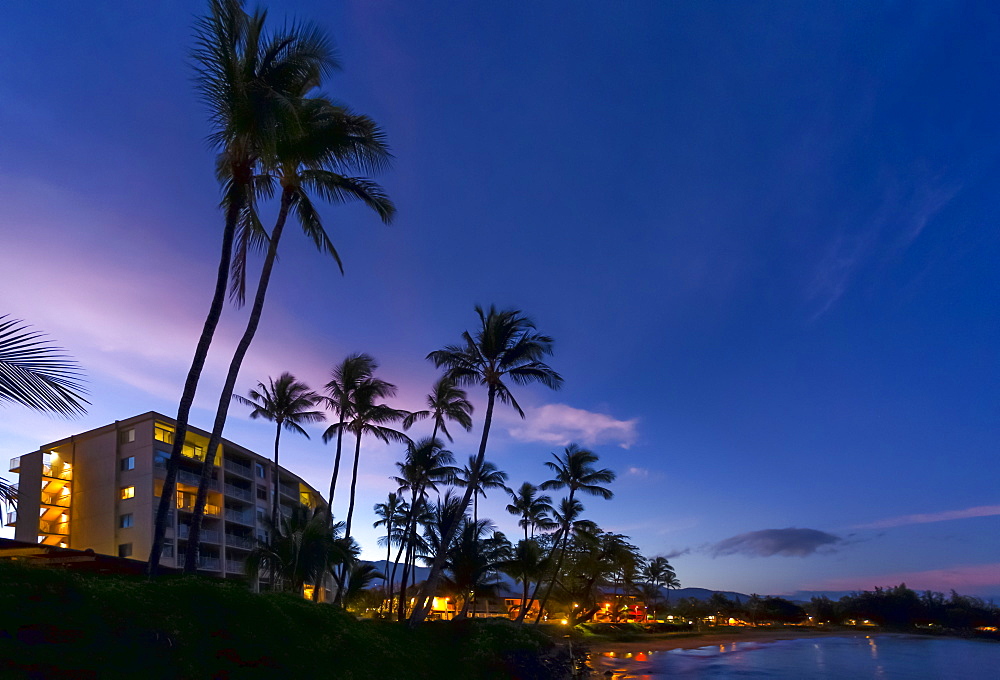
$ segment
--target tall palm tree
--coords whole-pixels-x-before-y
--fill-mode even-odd
[[[339,475],[342,452],[343,435],[345,431],[344,423],[353,416],[356,406],[356,394],[360,386],[372,378],[378,364],[372,356],[364,353],[356,353],[348,356],[332,369],[331,379],[325,386],[327,394],[325,400],[329,408],[333,410],[339,420],[335,432],[337,439],[334,464],[329,493],[329,524],[333,522],[333,502]],[[324,442],[329,442],[330,428],[324,434]]]
[[[615,473],[607,468],[595,469],[594,465],[598,460],[598,455],[575,444],[571,444],[565,448],[562,456],[551,454],[556,462],[546,461],[545,465],[555,472],[555,477],[540,485],[543,490],[569,488],[568,505],[573,506],[577,491],[607,499],[613,498],[613,492],[600,485],[613,482],[616,477]],[[568,527],[564,527],[555,570],[557,575],[562,564],[569,535]],[[540,605],[543,610],[549,598],[555,583],[553,578]],[[541,620],[541,609],[536,620],[536,624]]]
[[[524,415],[507,382],[520,385],[538,382],[552,389],[561,387],[562,377],[541,360],[552,353],[552,339],[548,336],[537,333],[533,322],[518,310],[498,310],[492,305],[488,312],[478,305],[474,308],[481,324],[474,334],[467,331],[463,332],[461,344],[451,345],[428,354],[428,358],[439,368],[445,368],[447,376],[458,385],[480,385],[487,388],[487,403],[482,436],[477,456],[477,465],[481,466],[484,459],[496,401],[512,406],[523,419]],[[429,612],[430,600],[439,584],[444,566],[444,556],[440,555],[433,562],[421,597],[422,605],[415,609],[410,624],[415,626],[424,620]],[[466,489],[462,502],[463,516],[471,501],[475,484],[469,484]],[[449,541],[457,529],[457,524],[448,528]]]
[[[415,549],[418,520],[426,509],[428,492],[437,490],[437,484],[451,482],[459,470],[453,466],[454,458],[450,451],[443,449],[439,440],[425,439],[408,444],[404,461],[395,463],[401,474],[392,478],[399,485],[400,491],[410,491],[410,514],[404,534],[407,546],[404,562],[400,601],[400,620],[402,620],[405,610],[406,585],[409,574],[409,567]]]
[[[367,117],[355,114],[322,98],[301,99],[293,109],[294,123],[280,128],[273,158],[264,159],[264,167],[281,187],[280,206],[276,223],[272,230],[247,326],[232,359],[219,403],[191,525],[185,571],[194,571],[197,561],[199,531],[211,475],[209,468],[221,438],[238,372],[258,327],[280,239],[290,210],[294,208],[303,231],[320,251],[331,255],[342,269],[340,258],[323,227],[321,219],[309,196],[311,191],[330,202],[342,203],[352,199],[361,201],[378,214],[385,224],[391,223],[396,208],[379,185],[367,179],[342,174],[351,170],[378,170],[388,165],[391,156],[378,126]],[[300,94],[304,97],[315,83],[303,83]]]
[[[505,483],[508,479],[508,475],[491,462],[484,460],[477,466],[477,456],[470,456],[467,464],[457,475],[456,480],[460,486],[474,485],[473,494],[473,521],[478,521],[478,496],[485,497],[487,489],[495,489],[499,488],[509,492]]]
[[[259,382],[257,388],[250,390],[247,398],[240,395],[232,395],[237,402],[252,409],[250,419],[262,418],[276,424],[274,448],[273,491],[271,522],[277,526],[279,500],[279,445],[282,428],[300,434],[309,439],[308,433],[302,428],[300,424],[320,422],[326,418],[322,411],[310,410],[320,401],[320,397],[288,372],[283,372],[277,380],[269,377],[269,385]]]
[[[509,490],[513,502],[506,506],[506,510],[511,514],[521,516],[517,524],[524,529],[526,541],[529,537],[529,527],[532,537],[536,529],[547,530],[556,528],[556,524],[549,515],[553,510],[551,497],[547,495],[537,495],[539,488],[529,482],[524,482],[517,491]]]
[[[405,521],[408,505],[397,492],[389,492],[386,502],[375,504],[374,509],[377,519],[373,524],[373,528],[384,526],[386,530],[386,537],[379,539],[379,545],[385,542],[387,553],[383,575],[383,587],[388,595],[390,587],[387,582],[391,557],[391,549],[394,544],[398,546],[403,539],[400,527]],[[391,595],[386,596],[391,600]]]
[[[645,580],[653,586],[654,600],[653,607],[654,618],[656,618],[657,609],[656,606],[659,596],[661,587],[667,586],[668,598],[669,604],[669,591],[672,586],[666,584],[673,583],[679,585],[674,568],[670,564],[667,558],[661,556],[657,556],[648,560],[643,570],[642,575]]]
[[[67,417],[73,417],[85,414],[87,401],[83,396],[86,392],[82,384],[82,372],[78,364],[61,350],[46,340],[43,333],[32,330],[23,321],[2,315],[0,319],[0,402],[13,402],[35,411],[48,412]]]
[[[518,623],[522,623],[532,603],[529,599],[530,584],[540,582],[551,566],[549,558],[534,538],[519,541],[510,558],[499,565],[501,571],[522,584],[522,597],[521,606],[515,621]]]
[[[168,515],[172,509],[176,476],[187,432],[190,411],[213,337],[221,315],[234,256],[233,246],[239,232],[241,244],[260,243],[262,238],[255,206],[256,197],[268,189],[254,178],[260,158],[273,152],[279,120],[288,118],[287,111],[306,83],[317,83],[322,74],[337,67],[329,40],[309,24],[297,24],[269,36],[264,30],[266,12],[258,10],[249,16],[243,9],[243,0],[210,0],[209,15],[197,20],[195,58],[197,91],[208,107],[213,130],[208,139],[217,150],[216,171],[223,188],[221,206],[225,215],[221,252],[213,295],[182,391],[175,424],[174,440],[154,525],[154,535],[147,568],[150,577],[156,573],[161,556]],[[241,281],[245,272],[246,248],[241,245],[237,250],[233,268]]]
[[[448,431],[446,425],[449,420],[457,423],[467,431],[471,430],[472,424],[471,415],[473,411],[473,405],[468,401],[466,391],[459,388],[453,380],[446,375],[435,382],[430,393],[426,396],[427,410],[412,412],[403,421],[404,430],[408,430],[415,422],[431,417],[434,423],[432,439],[436,439],[439,431],[451,442],[455,441]]]

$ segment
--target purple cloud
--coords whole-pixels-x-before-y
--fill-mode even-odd
[[[750,532],[734,536],[709,546],[708,550],[713,557],[741,554],[753,557],[769,557],[775,555],[804,557],[812,554],[822,547],[840,543],[843,539],[828,533],[813,529],[787,528],[783,529],[770,529]]]

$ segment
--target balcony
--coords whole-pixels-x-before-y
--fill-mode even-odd
[[[20,473],[20,465],[21,457],[17,456],[10,459],[10,464],[9,471],[13,473]]]
[[[225,533],[225,538],[226,546],[231,547],[249,550],[253,549],[254,543],[253,539],[229,533]]]
[[[58,479],[67,481],[72,480],[72,469],[71,465],[64,463],[55,466],[47,464],[42,465],[42,473],[43,477],[47,477],[53,479]]]
[[[41,493],[41,495],[41,503],[44,505],[63,508],[68,508],[70,505],[70,494]]]
[[[179,501],[177,505],[177,509],[184,512],[194,512],[195,500],[192,496],[189,500]],[[222,510],[218,505],[206,504],[205,507],[205,516],[220,517]]]
[[[196,487],[200,485],[202,475],[183,470],[179,470],[177,474],[177,482]],[[218,480],[211,479],[208,483],[208,489],[219,491],[220,487]]]
[[[200,542],[219,544],[220,542],[220,532],[216,530],[211,530],[202,528],[200,532]],[[189,538],[190,530],[190,526],[182,523],[178,528],[178,538],[183,539]]]
[[[69,522],[61,522],[42,520],[39,523],[39,532],[41,533],[53,535],[69,535]]]
[[[232,560],[226,559],[226,572],[232,574],[245,574],[246,562],[241,560]]]
[[[232,472],[240,475],[248,479],[253,479],[253,470],[249,465],[245,465],[229,458],[225,456],[223,463],[224,470],[227,472]]]
[[[238,511],[226,508],[225,513],[225,519],[228,521],[237,522],[249,526],[254,526],[254,518],[252,513]]]
[[[15,510],[7,511],[6,526],[16,526],[17,518],[17,511]]]
[[[224,486],[224,491],[225,495],[249,502],[251,502],[253,497],[250,490],[244,489],[227,483]]]
[[[220,558],[210,557],[206,557],[200,556],[198,562],[198,568],[213,571],[219,571],[221,566]]]
[[[281,494],[297,501],[299,500],[299,492],[298,487],[290,487],[286,485],[283,484],[279,485]]]

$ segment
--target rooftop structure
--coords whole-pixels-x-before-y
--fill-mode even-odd
[[[149,412],[44,445],[36,451],[11,459],[10,471],[19,474],[17,511],[8,513],[6,525],[15,527],[15,540],[145,561],[152,543],[154,522],[175,431],[175,420],[155,412]],[[214,466],[201,533],[199,570],[218,576],[244,576],[245,560],[257,539],[266,540],[275,470],[272,461],[223,438]],[[176,482],[174,510],[170,513],[162,561],[167,568],[181,565],[210,433],[189,427]],[[322,507],[326,503],[317,491],[285,468],[278,468],[280,512],[287,515],[295,505]]]

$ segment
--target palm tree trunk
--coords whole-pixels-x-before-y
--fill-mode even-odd
[[[151,578],[156,575],[161,557],[169,513],[176,505],[174,494],[177,473],[182,456],[183,444],[187,433],[190,411],[213,337],[222,313],[229,276],[236,225],[245,202],[240,200],[241,195],[237,193],[229,204],[223,234],[221,255],[218,267],[216,284],[211,303],[184,386],[175,423],[174,441],[167,464],[166,474],[155,519],[153,541],[147,564],[147,575]]]
[[[469,506],[474,488],[478,483],[478,479],[470,479],[461,504],[461,511],[452,523],[446,530],[442,540],[441,550],[434,557],[426,583],[421,592],[421,598],[409,621],[410,628],[414,628],[426,619],[429,609],[428,605],[440,584],[446,557],[446,548],[453,538],[462,518]],[[477,455],[476,470],[481,469],[484,458],[494,410],[496,394],[496,389],[495,385],[490,385],[488,391],[488,401],[480,447]]]
[[[277,527],[277,520],[279,508],[279,443],[282,424],[282,420],[278,420],[274,448],[274,466],[273,475],[274,479],[272,505],[272,524]]]
[[[345,538],[350,540],[351,536],[352,522],[356,498],[356,486],[358,474],[362,433],[360,431],[356,433],[356,446],[352,474],[352,479],[350,488],[349,505],[345,528]]]
[[[335,491],[337,484],[342,452],[342,443],[344,419],[344,414],[340,413],[336,449],[334,466],[332,474],[329,495],[328,516],[331,529],[333,525],[333,504]]]
[[[410,508],[411,512],[408,518],[404,538],[406,546],[400,590],[400,606],[398,614],[398,620],[403,621],[405,617],[405,600],[407,592],[407,582],[410,575],[410,565],[416,541],[416,514],[418,509],[416,504],[418,496],[418,489],[413,489]]]
[[[570,532],[570,527],[567,525],[564,529],[564,534],[562,538],[558,559],[554,569],[552,578],[544,596],[540,603],[539,612],[534,623],[539,625],[545,607],[551,594],[563,563]],[[575,489],[571,488],[569,496],[569,507],[572,507]]]
[[[404,549],[407,544],[407,537],[404,535],[395,559],[393,563],[389,586],[389,613],[390,618],[395,610],[394,600],[395,592],[395,579],[397,571]]]
[[[240,368],[258,327],[273,266],[276,259],[278,245],[288,215],[292,194],[287,188],[282,194],[281,206],[264,261],[254,301],[245,331],[232,358],[222,394],[220,396],[217,413],[204,464],[190,530],[184,568],[185,573],[194,573],[197,568],[201,524],[207,499],[208,485],[215,459],[216,452],[219,447]]]

